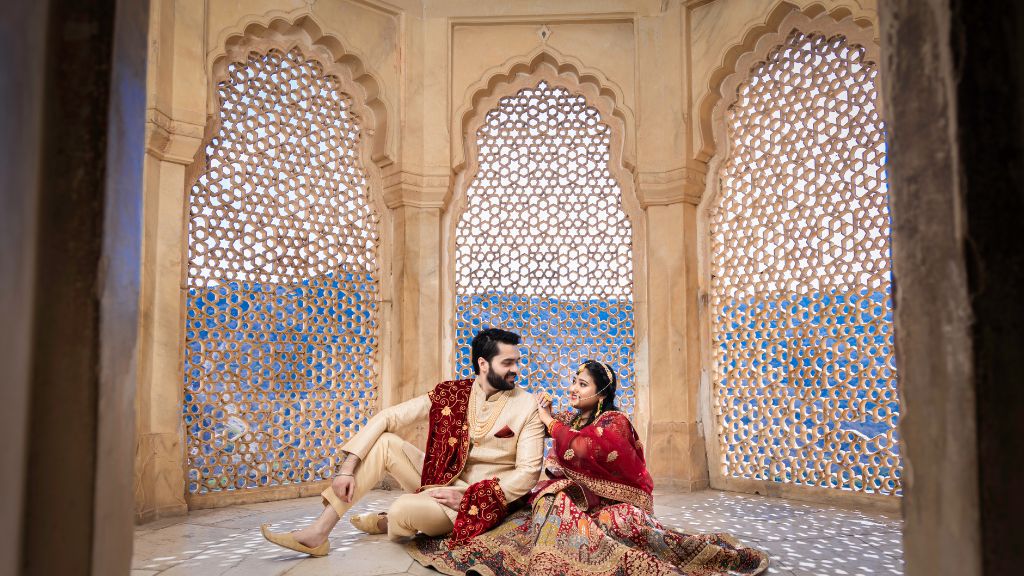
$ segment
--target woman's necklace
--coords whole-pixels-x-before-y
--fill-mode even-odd
[[[491,429],[504,409],[509,397],[508,391],[502,391],[497,393],[500,397],[496,400],[490,408],[488,418],[481,423],[478,419],[478,413],[480,406],[477,399],[478,387],[474,385],[470,397],[470,407],[469,414],[471,439],[478,440],[487,434]]]
[[[586,420],[585,414],[581,412],[575,416],[571,422],[570,427],[574,430],[579,430],[583,427]],[[589,414],[586,415],[588,418]]]

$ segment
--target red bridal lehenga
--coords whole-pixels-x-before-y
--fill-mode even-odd
[[[408,552],[420,563],[449,575],[478,574],[485,576],[562,575],[570,576],[755,575],[766,571],[769,561],[766,553],[743,546],[727,534],[689,534],[665,527],[653,517],[652,483],[638,437],[627,416],[614,410],[601,414],[593,423],[577,431],[567,424],[569,418],[563,413],[551,427],[554,448],[545,463],[550,479],[541,482],[530,492],[528,504],[513,512],[491,530],[468,539],[416,537],[406,545]]]

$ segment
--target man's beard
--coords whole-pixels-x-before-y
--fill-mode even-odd
[[[507,380],[505,377],[497,375],[497,374],[493,369],[488,371],[486,378],[489,385],[497,390],[512,390],[515,386],[515,382]]]

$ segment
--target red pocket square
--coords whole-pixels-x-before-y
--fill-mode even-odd
[[[513,431],[506,425],[501,429],[494,434],[495,437],[502,438],[509,438],[515,435]]]

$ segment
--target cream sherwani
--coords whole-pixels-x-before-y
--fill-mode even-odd
[[[471,446],[463,472],[447,487],[463,492],[472,484],[486,479],[497,478],[507,501],[512,501],[527,493],[537,481],[543,458],[545,429],[539,418],[532,395],[518,387],[486,397],[479,383],[474,383],[467,414]],[[353,503],[381,480],[386,472],[391,473],[407,492],[413,492],[419,488],[424,453],[397,436],[393,432],[418,421],[428,421],[431,401],[426,394],[384,410],[372,418],[342,449],[361,458],[355,474],[356,488]],[[440,535],[451,531],[457,511],[442,505],[429,496],[429,489],[419,494],[403,494],[389,509],[389,535],[393,537],[412,536],[418,531],[433,535]],[[341,517],[353,504],[344,502],[329,488],[323,492],[324,498]],[[499,438],[494,434],[507,427],[514,433],[511,437]],[[473,423],[479,424],[474,431]]]

